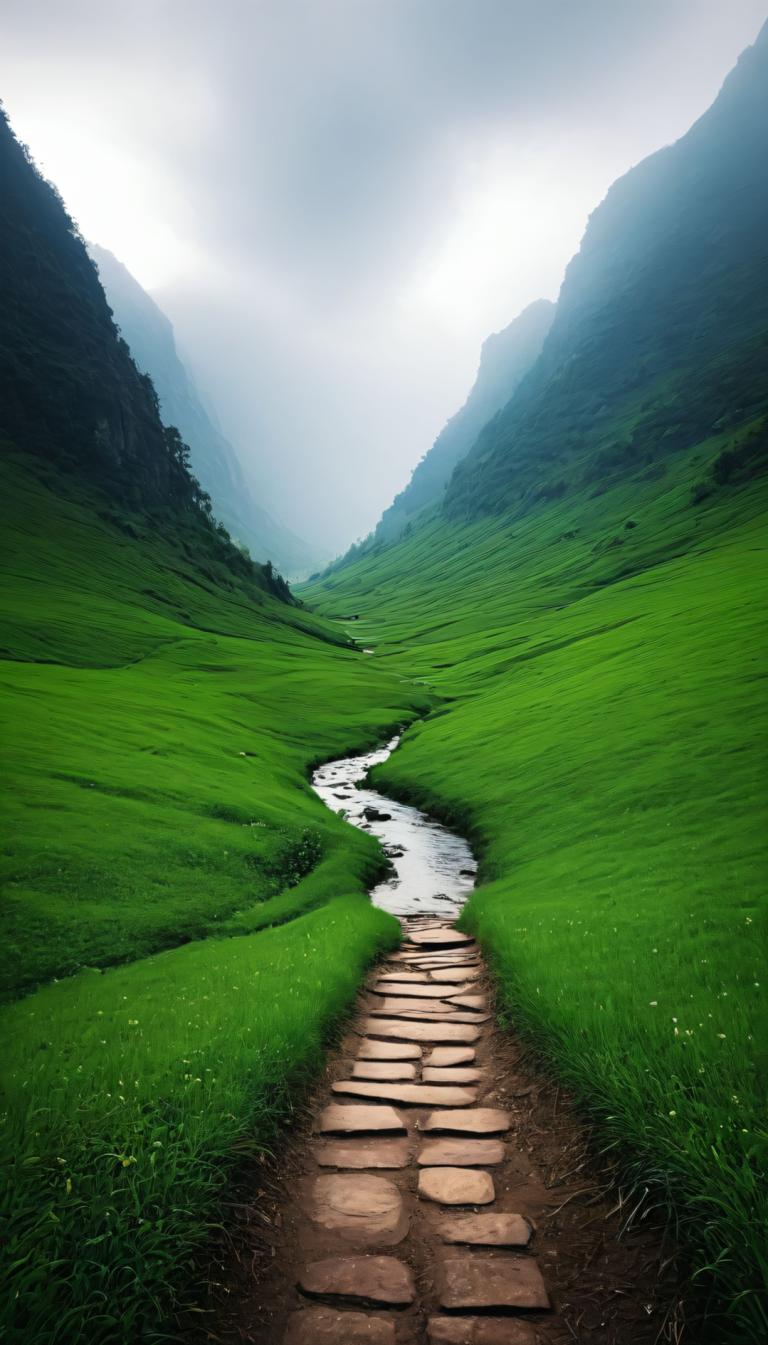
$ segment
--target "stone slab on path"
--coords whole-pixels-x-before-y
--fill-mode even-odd
[[[403,1133],[406,1129],[402,1119],[392,1107],[335,1104],[331,1104],[323,1110],[318,1120],[316,1131],[321,1134],[386,1132]]]
[[[332,1084],[332,1092],[373,1099],[378,1102],[396,1102],[400,1104],[427,1107],[441,1106],[450,1107],[468,1107],[475,1101],[475,1092],[469,1088],[432,1086],[417,1084],[388,1084],[354,1079],[337,1081]]]
[[[386,1005],[372,1007],[368,1010],[372,1017],[385,1017],[403,1019],[403,1020],[449,1022],[481,1025],[490,1020],[491,1014],[458,1009],[454,1006],[441,1007],[436,1005],[429,1008],[412,1008],[414,1001],[403,1000],[398,1002],[387,1001]]]
[[[445,1112],[433,1111],[421,1124],[422,1131],[449,1131],[453,1133],[484,1135],[501,1133],[509,1129],[511,1122],[510,1114],[502,1109],[477,1107],[466,1111]]]
[[[429,1318],[427,1324],[427,1338],[430,1345],[538,1345],[540,1337],[535,1328],[529,1323],[507,1318],[477,1317],[451,1317],[435,1316]]]
[[[438,1297],[441,1307],[446,1311],[477,1310],[540,1310],[549,1308],[550,1302],[538,1265],[532,1258],[508,1256],[492,1258],[475,1253],[467,1253],[462,1256],[447,1257],[438,1265],[437,1278]]]
[[[409,931],[405,942],[406,949],[413,945],[419,948],[442,949],[463,947],[469,945],[474,945],[474,939],[468,935],[449,927],[441,929],[431,929]]]
[[[438,994],[432,997],[419,997],[413,996],[391,997],[387,996],[370,1011],[378,1014],[391,1015],[409,1014],[421,1012],[434,1013],[443,1013],[447,1018],[455,1014],[455,1008],[449,1007],[439,987]]]
[[[452,1067],[424,1067],[422,1074],[423,1083],[438,1084],[456,1084],[460,1085],[475,1084],[481,1080],[483,1072],[478,1068],[470,1066],[456,1066]]]
[[[354,1078],[367,1080],[393,1082],[398,1081],[413,1081],[416,1077],[416,1065],[411,1062],[356,1060],[353,1065],[352,1074]],[[449,1078],[445,1082],[452,1082]],[[460,1079],[453,1082],[461,1082]]]
[[[299,1276],[299,1288],[306,1294],[318,1297],[338,1297],[358,1300],[372,1306],[407,1306],[414,1302],[416,1294],[413,1273],[407,1265],[393,1257],[367,1255],[329,1258],[308,1264]]]
[[[468,1168],[447,1166],[422,1169],[418,1175],[418,1194],[423,1198],[446,1205],[481,1205],[491,1203],[495,1198],[494,1183],[489,1173]]]
[[[343,1345],[379,1345],[395,1345],[396,1338],[394,1322],[383,1316],[353,1312],[340,1312],[330,1308],[320,1307],[291,1313],[282,1345]]]
[[[451,1067],[474,1062],[477,1056],[473,1048],[461,1046],[457,1047],[442,1047],[438,1046],[433,1049],[424,1061],[425,1067]]]
[[[435,1166],[447,1166],[468,1167],[500,1164],[504,1159],[506,1147],[501,1141],[494,1139],[442,1138],[425,1142],[419,1152],[417,1161],[420,1167]]]
[[[418,1061],[421,1057],[421,1050],[418,1045],[405,1042],[401,1043],[364,1039],[359,1043],[358,1052],[358,1059],[365,1060],[391,1061],[396,1060]]]
[[[464,968],[441,967],[429,970],[429,975],[432,981],[446,984],[465,983],[479,979],[481,973],[475,965]]]
[[[388,981],[379,980],[371,987],[372,993],[385,996],[443,1000],[455,994],[454,988],[444,987],[419,978],[411,982]]]
[[[416,1022],[416,1021],[368,1018],[363,1023],[362,1030],[365,1036],[377,1036],[381,1038],[440,1044],[447,1043],[475,1043],[481,1034],[478,1026],[454,1022]]]
[[[359,1245],[392,1246],[403,1240],[408,1230],[409,1221],[400,1192],[393,1182],[386,1178],[359,1172],[348,1174],[323,1175],[314,1179],[311,1195],[311,1218],[319,1226]]]
[[[331,1140],[319,1144],[314,1151],[314,1157],[319,1166],[352,1169],[400,1169],[409,1165],[411,1150],[411,1140],[406,1139],[358,1140]]]
[[[438,1226],[438,1232],[445,1243],[460,1243],[479,1246],[520,1247],[529,1246],[532,1234],[531,1226],[520,1214],[499,1212],[485,1212],[487,1213],[461,1215],[442,1221]]]
[[[448,1002],[457,1006],[469,1009],[481,1011],[486,1009],[488,1004],[487,997],[482,994],[460,994],[460,995],[450,995]]]

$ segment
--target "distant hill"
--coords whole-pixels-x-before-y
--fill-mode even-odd
[[[385,512],[376,530],[376,537],[395,537],[415,514],[438,501],[455,467],[471,448],[484,425],[510,400],[520,382],[538,357],[554,316],[555,306],[545,299],[530,304],[506,329],[489,337],[483,344],[477,377],[465,404],[448,422],[430,449],[414,470],[410,482]]]
[[[471,453],[459,464],[446,494],[445,511],[455,518],[529,507],[538,500],[567,494],[590,482],[599,489],[609,480],[648,471],[663,472],[670,456],[724,430],[732,435],[710,485],[747,476],[765,463],[768,379],[768,25],[731,72],[714,104],[678,142],[652,155],[615,183],[591,217],[581,248],[567,270],[552,327],[535,368],[513,402],[484,429]]]
[[[119,328],[139,368],[151,376],[159,398],[161,415],[165,423],[176,426],[191,450],[191,466],[212,500],[214,511],[237,541],[243,542],[258,561],[272,560],[289,577],[307,572],[319,560],[316,552],[255,502],[234,447],[210,419],[193,379],[178,356],[172,323],[121,262],[110,251],[90,242],[88,246]]]

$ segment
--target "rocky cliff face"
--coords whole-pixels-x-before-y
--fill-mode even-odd
[[[446,485],[456,465],[470,450],[483,426],[508,402],[539,355],[555,311],[553,304],[544,299],[530,305],[504,330],[489,337],[483,344],[477,377],[465,404],[447,424],[429,451],[414,470],[409,484],[384,514],[376,532],[377,537],[390,538],[397,536],[412,518],[423,509],[440,501]]]
[[[151,377],[158,394],[162,419],[166,424],[176,426],[191,450],[191,467],[212,500],[215,514],[238,541],[243,542],[258,561],[272,560],[286,574],[306,573],[318,561],[315,553],[257,503],[246,480],[236,450],[214,424],[192,378],[179,357],[172,325],[160,308],[112,253],[92,243],[88,249],[98,268],[99,276],[120,330],[139,368]]]
[[[445,511],[456,517],[529,506],[536,499],[566,492],[590,479],[601,482],[642,469],[725,430],[749,434],[754,450],[768,406],[765,372],[768,335],[768,25],[726,81],[715,103],[681,140],[646,159],[616,183],[591,218],[580,250],[569,266],[553,323],[540,357],[517,397],[481,434],[471,453],[459,464],[446,494]]]

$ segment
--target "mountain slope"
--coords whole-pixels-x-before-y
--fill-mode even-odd
[[[579,1099],[598,1137],[616,1158],[629,1208],[667,1208],[702,1289],[708,1322],[698,1325],[694,1295],[686,1314],[697,1341],[762,1343],[768,1328],[768,1281],[759,1231],[766,1224],[765,953],[767,856],[764,821],[764,763],[768,740],[765,620],[768,475],[764,472],[768,290],[766,283],[766,37],[764,32],[689,137],[632,171],[594,215],[581,254],[571,267],[543,353],[509,405],[486,428],[450,480],[444,509],[417,520],[408,536],[359,555],[302,591],[322,612],[359,614],[375,663],[418,678],[443,699],[439,709],[405,734],[402,747],[377,773],[382,787],[438,813],[473,837],[482,879],[464,914],[494,964],[500,1002]]]
[[[316,553],[256,503],[246,482],[235,449],[211,421],[193,381],[177,354],[173,327],[163,312],[113,254],[95,244],[88,244],[89,252],[96,265],[116,321],[138,367],[152,378],[158,395],[163,422],[176,427],[190,448],[192,468],[212,500],[215,512],[236,540],[244,543],[257,561],[272,560],[287,577],[310,570],[317,561]]]
[[[510,400],[520,382],[537,359],[554,315],[554,305],[544,299],[530,305],[504,330],[489,337],[483,344],[477,377],[465,404],[448,422],[431,448],[414,470],[410,482],[384,513],[375,533],[376,539],[396,537],[412,518],[424,508],[438,502],[455,466],[469,451],[483,426]]]
[[[748,474],[765,464],[768,340],[765,298],[768,280],[768,24],[731,74],[714,104],[680,141],[650,157],[617,182],[591,217],[580,251],[568,268],[553,323],[540,358],[517,398],[484,430],[471,454],[460,464],[446,495],[446,511],[454,517],[529,507],[544,496],[662,465],[676,452],[725,429],[730,434],[732,458],[720,466],[724,475]]]

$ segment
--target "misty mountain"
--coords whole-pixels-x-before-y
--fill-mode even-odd
[[[529,506],[537,500],[563,495],[592,481],[599,490],[614,478],[644,472],[664,472],[664,459],[712,436],[727,435],[711,484],[743,478],[765,466],[768,343],[768,24],[728,77],[715,103],[680,140],[643,161],[614,184],[590,220],[579,252],[568,267],[552,326],[538,361],[513,401],[481,433],[476,444],[456,469],[445,498],[446,513],[457,518]]]
[[[95,262],[116,322],[139,368],[151,377],[158,394],[162,418],[166,424],[176,426],[191,450],[191,467],[211,498],[215,513],[236,540],[245,544],[254,558],[260,561],[272,560],[288,576],[304,573],[317,563],[317,553],[255,502],[234,448],[211,420],[193,380],[178,355],[172,323],[126,268],[111,252],[91,242],[87,247]]]
[[[438,501],[456,465],[472,447],[481,429],[511,398],[520,382],[539,356],[555,312],[555,305],[544,299],[530,304],[506,329],[492,335],[483,343],[477,377],[465,404],[447,423],[433,445],[414,470],[409,483],[384,513],[376,531],[376,538],[395,538],[415,514]]]
[[[0,286],[4,295],[0,311],[0,433],[4,454],[24,471],[30,468],[55,493],[86,501],[125,534],[137,536],[137,525],[155,528],[161,523],[164,533],[174,538],[180,554],[193,555],[199,570],[208,580],[231,588],[235,576],[252,591],[262,587],[284,598],[291,597],[282,579],[248,561],[211,517],[210,504],[189,468],[188,449],[175,429],[163,426],[153,382],[138,369],[116,328],[93,262],[56,189],[40,175],[25,148],[17,141],[4,114],[0,113]]]

